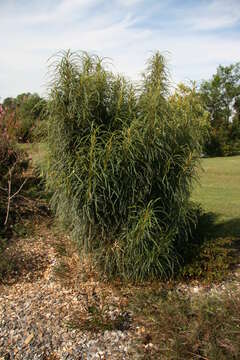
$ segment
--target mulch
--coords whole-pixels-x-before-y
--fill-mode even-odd
[[[130,314],[124,310],[124,299],[120,299],[112,289],[94,275],[92,268],[88,264],[81,261],[74,251],[69,250],[69,240],[65,235],[53,233],[49,226],[38,225],[31,237],[15,239],[6,251],[6,256],[14,260],[14,267],[0,286],[0,360],[11,359],[38,359],[45,360],[50,359],[137,359],[136,330]],[[64,246],[68,248],[68,253],[60,256],[57,249]],[[65,266],[61,265],[65,261]]]

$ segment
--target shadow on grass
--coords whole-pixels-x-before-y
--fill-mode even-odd
[[[188,244],[190,245],[180,249],[183,261],[180,271],[180,278],[189,279],[202,279],[205,281],[220,281],[232,275],[232,272],[239,267],[240,260],[240,218],[230,219],[226,221],[220,221],[218,214],[212,213],[202,213],[198,219],[198,224],[192,234],[192,241]]]
[[[215,225],[215,232],[216,236],[227,237],[235,237],[240,239],[240,218],[235,218],[216,224]]]
[[[239,238],[240,241],[240,218],[235,218],[224,221],[219,221],[219,219],[220,215],[213,213],[209,212],[202,215],[199,221],[199,224],[197,230],[199,235],[199,239],[203,239],[201,238],[206,237],[209,239],[215,239],[220,237],[224,237]]]

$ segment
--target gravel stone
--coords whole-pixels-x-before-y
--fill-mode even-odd
[[[132,320],[130,314],[123,314],[117,306],[120,298],[112,296],[111,303],[105,313],[111,321],[117,319],[119,315],[124,316],[124,320],[128,326],[123,324],[123,331],[117,329],[112,331],[106,330],[92,332],[82,329],[69,327],[68,323],[73,314],[81,313],[88,317],[87,307],[88,302],[97,301],[95,289],[97,285],[92,278],[82,283],[77,283],[77,286],[66,286],[56,279],[54,269],[59,260],[55,249],[53,236],[49,230],[43,229],[42,237],[26,239],[18,239],[15,250],[28,260],[22,261],[23,265],[22,273],[13,276],[7,283],[0,285],[0,359],[18,360],[52,360],[107,359],[111,360],[136,359],[137,357],[133,350],[135,346],[134,334],[135,330],[130,328],[129,324]],[[87,289],[92,292],[96,300],[92,300]]]

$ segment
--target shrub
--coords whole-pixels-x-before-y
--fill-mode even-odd
[[[13,230],[13,226],[18,216],[18,204],[16,204],[14,198],[10,199],[21,187],[24,183],[22,176],[23,171],[26,167],[27,163],[22,152],[16,149],[10,144],[6,133],[1,131],[0,136],[0,282],[3,276],[10,270],[11,264],[9,260],[5,255],[5,249],[8,245],[7,240]]]
[[[0,282],[4,280],[11,273],[15,273],[16,269],[15,264],[18,258],[12,257],[11,245],[13,234],[22,237],[27,235],[32,228],[27,220],[31,215],[31,224],[34,223],[33,215],[37,215],[46,214],[46,203],[45,199],[46,195],[42,193],[44,188],[43,180],[38,173],[29,167],[29,156],[15,144],[9,141],[8,137],[6,132],[2,131],[0,134]]]
[[[11,217],[10,206],[14,206],[10,202],[9,197],[13,198],[13,194],[14,194],[23,186],[24,180],[23,175],[23,171],[28,167],[28,161],[25,156],[24,153],[12,145],[9,141],[6,133],[2,132],[0,136],[0,170],[1,168],[0,177],[0,228],[2,229],[7,223],[9,219],[9,213]]]
[[[3,104],[4,110],[4,114],[1,120],[1,126],[4,127],[10,139],[20,142],[32,142],[37,137],[38,140],[38,131],[36,131],[36,128],[41,127],[41,123],[45,115],[44,110],[46,106],[46,101],[40,98],[38,94],[32,94],[28,93],[26,94],[22,94],[17,96],[17,98],[8,98],[4,100]]]
[[[210,240],[206,239],[201,246],[196,245],[191,251],[188,255],[192,254],[192,259],[181,268],[180,274],[183,278],[192,279],[203,279],[208,281],[221,280],[225,277],[230,267],[234,265],[233,251],[231,247],[233,242],[231,238],[218,238]]]
[[[217,129],[212,128],[210,131],[210,135],[207,140],[204,147],[204,151],[207,155],[215,157],[216,156],[230,156],[239,155],[240,153],[240,142],[239,138],[236,137],[232,139],[230,137],[230,130],[226,131],[222,129],[215,130]]]
[[[193,181],[196,177],[196,171],[202,146],[203,134],[207,121],[207,115],[203,110],[196,91],[182,85],[170,97],[168,86],[169,78],[164,58],[157,52],[149,61],[140,86],[136,88],[126,79],[107,70],[103,60],[85,53],[75,54],[68,51],[55,64],[54,76],[51,85],[49,104],[49,135],[48,140],[50,152],[49,184],[53,190],[52,204],[57,214],[71,230],[74,238],[78,240],[82,250],[92,253],[93,257],[102,270],[110,276],[117,275],[136,280],[168,276],[176,270],[181,256],[181,248],[188,246],[197,217],[196,207],[189,201]]]
[[[17,138],[22,142],[32,142],[34,139],[34,131],[38,125],[42,120],[45,104],[45,100],[40,98],[38,94],[31,94],[27,96],[20,102],[18,110],[19,124],[18,130],[16,133]]]

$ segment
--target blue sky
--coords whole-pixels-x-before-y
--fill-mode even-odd
[[[47,82],[47,59],[60,49],[85,50],[111,58],[113,63],[112,70],[125,74],[134,80],[138,79],[141,72],[144,68],[146,60],[154,50],[159,50],[166,55],[172,75],[173,84],[182,81],[194,80],[199,81],[204,78],[209,78],[215,71],[219,64],[225,65],[240,61],[240,0],[187,0],[183,1],[177,0],[40,0],[0,0],[0,32],[1,36],[0,53],[0,100],[8,96],[13,96],[26,91],[37,92],[42,95],[46,94]]]

